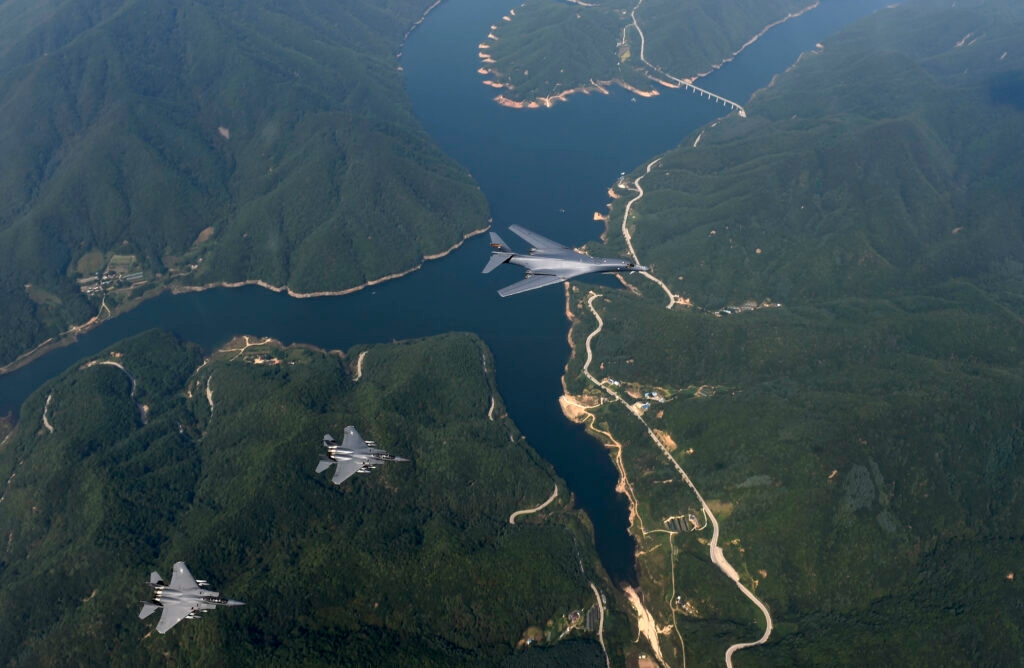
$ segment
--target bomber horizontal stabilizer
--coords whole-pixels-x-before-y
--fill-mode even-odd
[[[506,263],[513,257],[513,253],[494,252],[490,258],[482,272],[483,273],[489,273],[502,264]]]

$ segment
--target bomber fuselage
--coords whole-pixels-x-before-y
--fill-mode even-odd
[[[647,267],[638,266],[634,263],[619,259],[609,258],[597,258],[575,253],[571,257],[546,254],[538,254],[532,253],[528,255],[515,254],[509,259],[509,263],[524,267],[532,273],[550,273],[554,274],[571,273],[593,273],[647,271]]]

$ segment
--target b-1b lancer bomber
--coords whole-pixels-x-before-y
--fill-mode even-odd
[[[648,267],[619,259],[595,258],[560,244],[516,225],[511,225],[508,229],[532,245],[529,255],[514,253],[495,232],[490,232],[492,255],[482,273],[489,273],[501,264],[510,263],[526,268],[527,274],[525,279],[498,290],[499,295],[504,297],[566,281],[586,274],[649,271]]]
[[[402,462],[410,460],[395,456],[383,450],[376,448],[376,442],[364,440],[353,426],[347,426],[344,431],[344,437],[340,446],[330,434],[324,434],[323,444],[327,449],[329,458],[321,459],[316,468],[316,472],[320,473],[328,468],[333,464],[338,464],[332,479],[333,484],[340,484],[356,473],[367,473],[371,471],[382,462]]]
[[[154,589],[153,598],[150,602],[144,602],[138,618],[144,619],[159,609],[163,611],[155,629],[161,634],[165,633],[183,619],[198,619],[201,613],[205,613],[217,606],[241,606],[244,602],[223,598],[218,592],[204,589],[209,584],[204,580],[195,580],[183,561],[174,563],[172,579],[168,585],[156,571],[151,574],[149,584]]]

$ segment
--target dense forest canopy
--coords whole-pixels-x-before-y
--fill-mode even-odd
[[[592,347],[604,373],[626,384],[662,388],[674,399],[647,412],[651,426],[672,435],[679,461],[721,512],[726,555],[771,610],[776,631],[768,645],[743,652],[750,665],[888,664],[915,665],[1003,665],[1020,661],[1019,546],[1024,534],[1019,508],[1024,495],[1024,190],[1023,51],[1024,12],[1018,3],[996,1],[955,4],[922,0],[886,10],[825,42],[747,104],[747,119],[731,116],[687,139],[651,170],[629,222],[639,259],[696,307],[666,310],[664,293],[647,281],[636,281],[645,297],[611,291],[594,302],[606,324]],[[685,541],[675,574],[698,609],[716,610],[680,624],[692,656],[713,661],[732,642],[757,637],[762,623],[750,607],[722,604],[700,564],[708,554],[697,533]],[[628,472],[658,480],[672,473],[630,413],[608,407],[597,414],[624,443]],[[658,521],[696,503],[686,492],[664,485],[645,487],[640,504]],[[582,326],[574,330],[579,347],[594,325],[580,290],[571,301]],[[613,206],[610,245],[620,247],[624,196]],[[672,619],[669,600],[659,613]]]
[[[487,418],[495,382],[483,365],[490,354],[478,339],[464,334],[367,348],[360,378],[355,382],[345,361],[321,352],[272,344],[215,354],[205,365],[197,348],[160,331],[127,340],[45,385],[24,404],[17,431],[0,451],[0,532],[6,539],[0,562],[0,662],[61,665],[197,663],[201,664],[492,665],[525,649],[521,640],[531,626],[550,632],[549,648],[574,611],[586,612],[595,602],[590,581],[607,591],[587,524],[551,471],[525,443],[509,419]],[[213,611],[198,621],[184,621],[162,637],[136,617],[150,571],[167,572],[174,561],[185,560],[194,574],[247,606]],[[334,487],[328,473],[314,474],[324,432],[339,435],[347,423],[409,462],[386,465]],[[576,634],[576,641],[550,655],[604,663],[600,647]],[[509,522],[511,512],[539,504],[556,483],[564,492],[542,512]]]
[[[442,154],[411,114],[396,56],[405,33],[430,4],[424,0],[321,2],[310,3],[107,0],[39,3],[34,0],[13,0],[0,5],[0,103],[5,121],[0,128],[0,305],[13,325],[0,331],[0,363],[6,362],[45,338],[97,314],[102,299],[109,308],[173,279],[189,283],[258,280],[304,292],[343,289],[418,265],[424,255],[441,252],[487,222],[487,203],[466,171]],[[89,282],[106,273],[120,276],[121,284]]]
[[[594,82],[618,81],[648,92],[656,87],[648,75],[667,82],[666,73],[688,79],[710,71],[732,56],[769,25],[812,4],[804,0],[644,0],[612,0],[594,3],[561,2],[557,0],[530,0],[514,10],[507,21],[497,23],[481,52],[488,80],[503,86],[502,97],[521,102],[594,86]],[[644,52],[648,65],[641,61],[641,37],[633,25],[633,13],[644,34]]]

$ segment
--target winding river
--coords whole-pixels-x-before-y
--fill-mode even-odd
[[[522,277],[505,267],[483,277],[480,273],[490,250],[484,237],[475,237],[451,254],[401,278],[346,296],[298,299],[256,287],[161,295],[81,336],[74,345],[55,350],[0,380],[0,415],[16,410],[27,396],[70,365],[126,337],[156,326],[168,329],[210,351],[238,334],[276,337],[285,343],[302,342],[330,349],[345,349],[355,344],[425,336],[452,330],[476,331],[494,352],[499,389],[511,416],[533,447],[553,466],[594,523],[597,551],[615,581],[635,583],[634,542],[628,533],[626,502],[615,493],[616,471],[603,448],[562,415],[557,399],[561,392],[560,377],[569,353],[563,291],[554,287],[502,300],[494,290]],[[579,245],[602,234],[602,224],[593,221],[593,211],[604,211],[608,188],[619,176],[675,145],[726,110],[682,89],[644,100],[616,88],[607,95],[577,95],[547,110],[517,110],[499,107],[477,73],[477,46],[493,23],[517,4],[514,0],[445,0],[409,35],[401,60],[415,113],[438,144],[472,173],[489,200],[496,230],[518,223],[569,245]],[[884,6],[884,2],[825,0],[820,7],[771,30],[726,66],[700,81],[701,86],[741,103],[820,40],[857,17]],[[658,55],[647,50],[646,57],[656,63]],[[614,283],[604,282],[602,290],[615,289]]]

